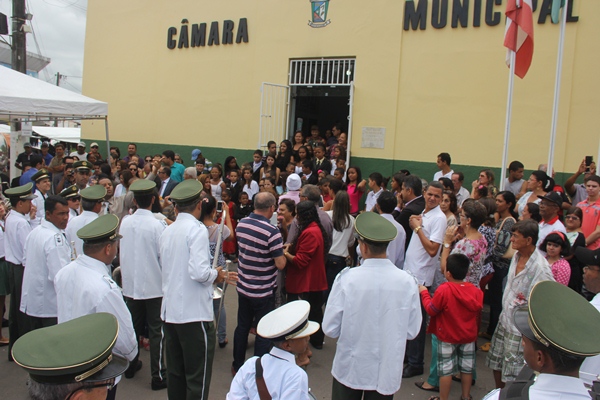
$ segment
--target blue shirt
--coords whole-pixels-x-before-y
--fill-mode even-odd
[[[30,182],[32,182],[32,176],[39,171],[35,168],[30,168],[29,170],[22,174],[19,180],[19,182],[20,186],[24,185]]]
[[[175,181],[178,182],[182,182],[185,169],[185,166],[179,163],[175,162],[170,168],[171,168],[171,174],[170,178]]]

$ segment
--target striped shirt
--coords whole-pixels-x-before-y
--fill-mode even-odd
[[[249,217],[241,219],[236,229],[239,252],[239,259],[238,273],[239,281],[237,285],[237,291],[245,296],[255,298],[266,297],[272,295],[276,285],[277,269],[273,259],[283,255],[282,237],[277,227],[270,224],[268,219],[252,212]]]

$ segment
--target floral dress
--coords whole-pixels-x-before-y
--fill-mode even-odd
[[[474,240],[467,239],[465,238],[457,242],[451,254],[464,254],[469,258],[470,264],[469,269],[465,278],[465,281],[471,283],[479,288],[479,283],[481,279],[486,257],[488,244],[486,238],[482,236],[480,239]]]

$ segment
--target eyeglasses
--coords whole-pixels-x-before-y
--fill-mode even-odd
[[[137,172],[137,168],[129,168],[131,172],[132,171]]]
[[[158,172],[159,174],[163,174],[166,172],[159,170]]]
[[[81,199],[81,197],[80,196],[76,196],[74,197],[68,198],[68,201],[80,201]]]
[[[152,159],[145,159],[145,162],[152,162]]]
[[[580,218],[578,216],[572,215],[568,215],[564,218],[571,220],[579,220]]]
[[[85,384],[78,388],[74,390],[67,396],[66,400],[70,400],[75,393],[81,390],[92,390],[96,388],[101,388],[105,387],[107,390],[107,392],[111,390],[115,387],[115,383],[113,378],[109,383],[101,383],[90,385]]]

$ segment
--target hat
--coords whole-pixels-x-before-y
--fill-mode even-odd
[[[177,184],[172,191],[170,196],[171,200],[180,205],[186,205],[187,203],[191,203],[199,197],[201,192],[203,188],[202,184],[198,180],[189,179]]]
[[[292,173],[287,177],[286,184],[286,189],[295,191],[300,189],[301,187],[301,179],[299,175],[294,173]]]
[[[559,208],[562,207],[563,200],[560,194],[556,192],[552,191],[547,193],[543,196],[539,195],[537,197],[541,199],[549,201],[556,204]]]
[[[152,194],[156,186],[156,182],[144,179],[138,179],[131,184],[129,189],[136,195],[137,194],[141,195],[148,194]]]
[[[389,221],[377,213],[371,212],[366,212],[357,216],[354,227],[357,234],[364,240],[372,242],[378,242],[382,243],[394,240],[398,232],[394,225]]]
[[[32,380],[42,383],[55,384],[67,384],[81,382],[101,382],[121,375],[128,367],[128,360],[111,352],[118,336],[118,322],[115,316],[109,313],[98,312],[52,326],[31,331],[18,339],[11,350],[15,362],[29,373]]]
[[[81,190],[80,194],[83,199],[91,201],[100,201],[105,197],[107,193],[106,188],[102,185],[96,184]]]
[[[307,320],[310,310],[310,304],[304,300],[297,300],[288,303],[270,312],[261,318],[257,326],[257,333],[262,337],[276,342],[305,337],[314,334],[319,328],[319,323]]]
[[[11,198],[17,198],[23,200],[31,200],[37,197],[37,195],[32,194],[33,182],[26,183],[27,184],[13,188],[8,189],[4,191],[4,196]]]
[[[25,148],[29,147],[30,148],[32,147],[30,142],[25,142],[23,146]]]
[[[44,141],[43,143],[42,141],[41,148],[48,147],[49,147],[49,143],[46,141]]]
[[[195,161],[202,153],[203,152],[199,149],[194,149],[192,152],[192,161]]]
[[[77,231],[77,236],[85,243],[95,243],[119,239],[123,237],[117,233],[119,222],[119,218],[112,214],[106,214],[97,218]]]
[[[72,186],[66,188],[62,190],[59,194],[61,196],[68,199],[69,198],[77,196],[79,196],[79,190],[77,186],[76,185],[72,185]]]
[[[600,342],[592,332],[600,332],[600,312],[582,296],[565,285],[552,281],[543,281],[538,283],[533,287],[529,296],[528,305],[518,308],[513,315],[513,320],[518,330],[526,337],[547,347],[551,347],[569,355],[584,357],[594,356],[600,354]]]
[[[31,179],[33,182],[37,182],[43,179],[49,178],[49,175],[46,169],[42,169],[38,170],[34,175],[32,175]]]
[[[92,142],[90,146],[90,148],[96,147],[100,147],[99,146],[97,142]]]
[[[600,266],[600,249],[593,250],[589,249],[582,246],[578,246],[575,251],[575,256],[579,262],[585,265]]]
[[[86,143],[82,141],[78,143],[77,147],[86,147]]]
[[[76,170],[89,170],[93,169],[93,164],[90,162],[86,160],[80,160],[82,161],[77,161],[73,164],[73,168]]]

